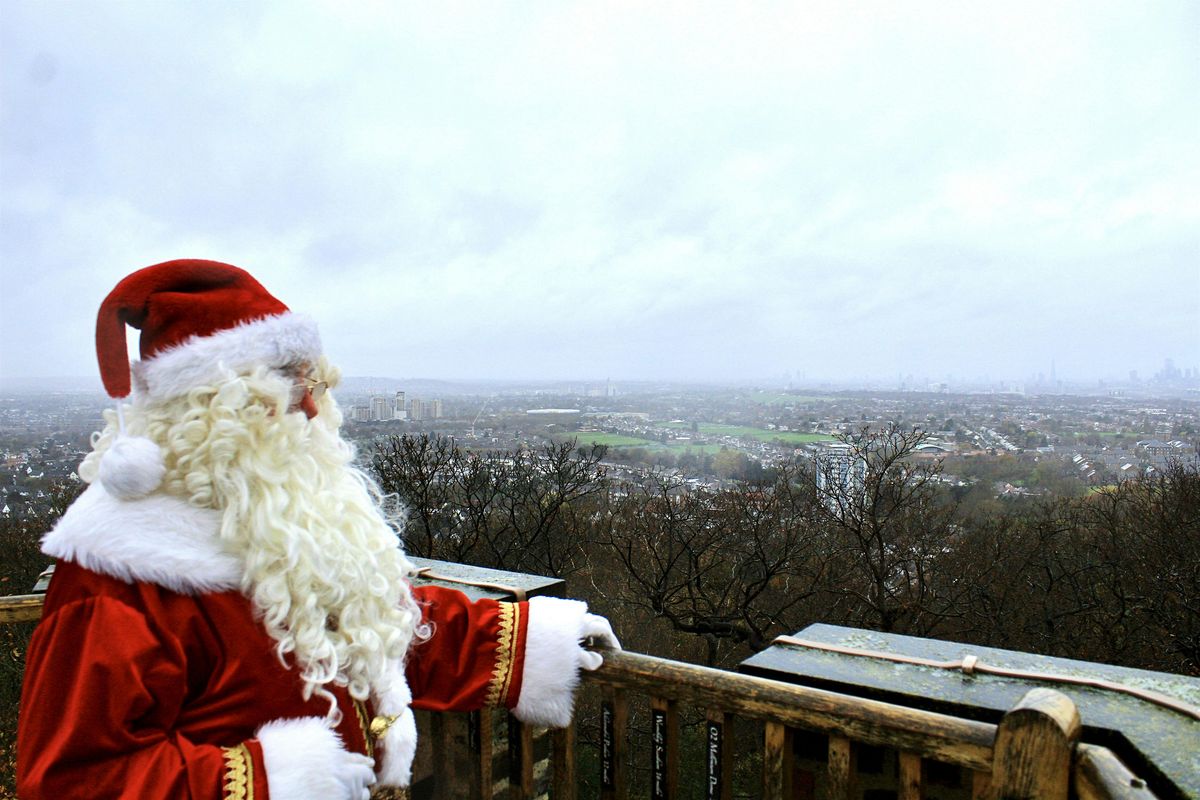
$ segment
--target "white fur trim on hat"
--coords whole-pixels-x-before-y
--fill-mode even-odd
[[[90,570],[128,582],[143,581],[186,594],[232,590],[239,586],[242,573],[241,561],[222,548],[219,537],[221,514],[215,510],[196,507],[179,498],[161,493],[127,501],[114,498],[99,481],[91,485],[68,509],[52,530],[43,539],[43,552],[55,558],[71,561]]]
[[[278,367],[301,361],[314,362],[323,352],[316,323],[306,316],[288,312],[248,322],[204,337],[193,337],[148,359],[136,362],[132,366],[135,389],[138,394],[153,400],[164,400],[185,394],[194,387],[213,384],[222,378],[226,370],[240,371],[259,365]]]
[[[133,500],[149,495],[160,485],[166,470],[162,450],[152,441],[144,437],[119,435],[102,457],[99,465],[98,480],[111,495],[121,500]]]
[[[581,644],[587,605],[580,601],[535,596],[529,600],[529,617],[520,695],[513,713],[523,722],[546,727],[565,727],[572,719],[574,692],[579,682]]]

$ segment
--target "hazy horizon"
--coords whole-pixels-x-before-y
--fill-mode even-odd
[[[92,340],[98,303],[123,276],[142,266],[178,257],[213,258],[246,267],[286,304],[319,320],[328,355],[349,375],[423,375],[432,380],[758,382],[934,381],[1021,382],[1037,375],[1078,383],[1153,377],[1168,357],[1181,369],[1200,369],[1200,107],[1200,6],[1181,0],[1145,6],[1116,2],[739,4],[723,8],[665,3],[555,3],[501,9],[458,5],[103,1],[69,5],[0,0],[0,379],[95,374]]]

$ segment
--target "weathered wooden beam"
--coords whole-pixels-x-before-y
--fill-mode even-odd
[[[552,742],[552,797],[556,800],[575,800],[577,793],[576,768],[576,730],[573,722],[565,728],[555,729],[551,732]]]
[[[990,795],[991,775],[990,771],[975,771],[971,773],[972,777],[972,800],[986,800]]]
[[[1066,696],[1054,690],[1038,688],[1030,691],[1005,715],[997,729],[991,791],[995,800],[1067,800],[1070,784],[1073,749],[1081,732],[1080,718],[1074,703]]]
[[[1074,792],[1078,800],[1154,800],[1157,796],[1147,787],[1146,782],[1135,775],[1107,748],[1079,743],[1075,750],[1074,779]]]
[[[853,750],[851,740],[843,736],[830,736],[828,743],[827,779],[828,783],[827,796],[831,800],[850,800],[854,796],[853,791],[854,770],[853,759]]]
[[[0,624],[37,621],[41,619],[44,595],[38,594],[30,594],[26,595],[0,596]]]
[[[992,744],[997,727],[993,725],[787,683],[626,652],[604,651],[604,664],[597,671],[585,673],[583,679],[652,696],[660,696],[704,708],[721,708],[742,717],[787,725],[913,753],[934,760],[990,772],[992,768]]]
[[[923,796],[922,765],[922,758],[915,753],[899,752],[898,800],[922,800]]]
[[[763,800],[785,800],[793,796],[792,780],[793,763],[792,740],[790,729],[780,723],[768,722],[764,724],[763,777]]]

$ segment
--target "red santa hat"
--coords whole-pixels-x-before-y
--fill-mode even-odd
[[[190,389],[219,381],[229,371],[239,372],[259,365],[278,367],[293,363],[316,360],[322,350],[315,322],[291,311],[247,272],[231,265],[208,260],[182,259],[149,266],[124,278],[103,301],[97,318],[96,345],[101,377],[108,395],[118,399],[128,396],[134,387],[138,396],[153,403],[186,394]],[[161,452],[148,440],[120,435],[100,464],[100,480],[111,493],[128,498],[143,496],[156,488],[163,474]],[[127,355],[126,324],[140,330],[140,360],[131,366]]]

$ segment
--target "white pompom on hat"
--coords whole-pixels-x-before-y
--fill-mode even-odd
[[[118,400],[119,435],[102,458],[98,478],[109,493],[124,500],[144,497],[157,489],[165,473],[162,451],[150,439],[126,435],[120,400],[130,395],[135,383],[138,397],[151,402],[167,400],[219,379],[228,370],[243,370],[258,365],[277,367],[304,361],[315,362],[322,350],[315,322],[291,312],[247,272],[232,265],[207,260],[185,259],[165,262],[141,269],[124,278],[103,301],[97,318],[96,347],[102,381],[108,394]],[[141,331],[139,346],[141,360],[130,366],[126,342],[126,324]]]

